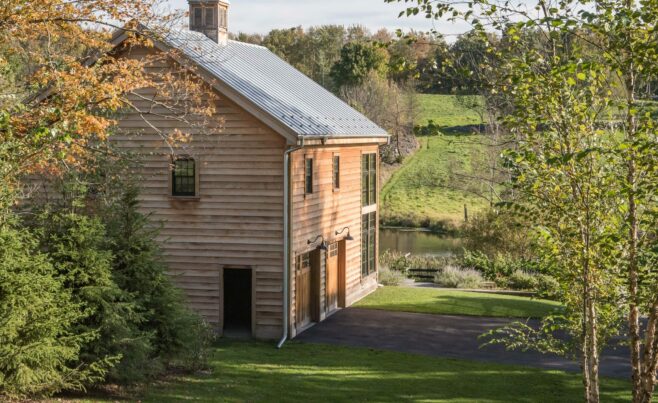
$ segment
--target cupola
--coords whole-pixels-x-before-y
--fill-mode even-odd
[[[214,41],[222,45],[226,45],[228,38],[228,10],[230,4],[228,0],[188,0],[189,6],[189,24],[190,30],[202,33]]]

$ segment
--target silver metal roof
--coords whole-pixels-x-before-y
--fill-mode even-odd
[[[289,128],[299,136],[387,136],[386,131],[264,47],[235,41],[228,41],[227,45],[221,45],[208,38],[204,34],[185,30],[172,30],[166,36],[165,41],[167,45],[179,50],[193,61],[230,87],[251,101],[259,108]]]

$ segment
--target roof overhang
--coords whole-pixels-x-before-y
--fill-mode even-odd
[[[355,135],[345,136],[320,136],[322,135],[310,136],[300,136],[304,139],[298,142],[298,145],[311,146],[335,146],[358,145],[384,145],[389,143],[390,137],[389,135],[372,136],[359,136]]]

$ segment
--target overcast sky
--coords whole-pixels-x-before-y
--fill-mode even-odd
[[[233,32],[266,33],[274,28],[287,28],[301,25],[307,27],[316,25],[331,24],[351,25],[356,24],[364,25],[373,31],[383,27],[393,30],[400,28],[407,29],[412,28],[423,31],[428,31],[434,27],[443,34],[452,34],[464,32],[465,27],[449,23],[434,23],[423,16],[397,18],[400,11],[404,9],[404,3],[386,3],[382,0],[231,0],[229,30]],[[187,9],[187,0],[168,0],[174,9]]]

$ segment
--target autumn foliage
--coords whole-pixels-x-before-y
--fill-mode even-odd
[[[203,362],[203,352],[210,336],[203,321],[186,307],[182,295],[171,283],[159,254],[155,226],[137,210],[137,192],[116,169],[120,156],[114,152],[109,141],[116,130],[117,117],[126,109],[136,110],[146,122],[155,114],[153,109],[139,109],[145,100],[157,105],[157,116],[200,123],[212,113],[213,98],[206,86],[196,79],[192,67],[173,63],[179,68],[164,74],[150,66],[175,57],[165,50],[140,59],[116,57],[132,47],[152,47],[177,23],[179,15],[165,13],[157,0],[4,0],[0,5],[0,398],[46,396],[64,390],[83,390],[107,382],[133,383],[148,380],[170,367],[196,368]],[[56,205],[25,202],[34,174],[68,185],[59,190],[67,195]],[[90,177],[110,167],[116,171],[103,173],[121,190],[110,195],[103,189],[87,187]],[[176,131],[157,131],[172,149],[189,138],[186,133]]]

